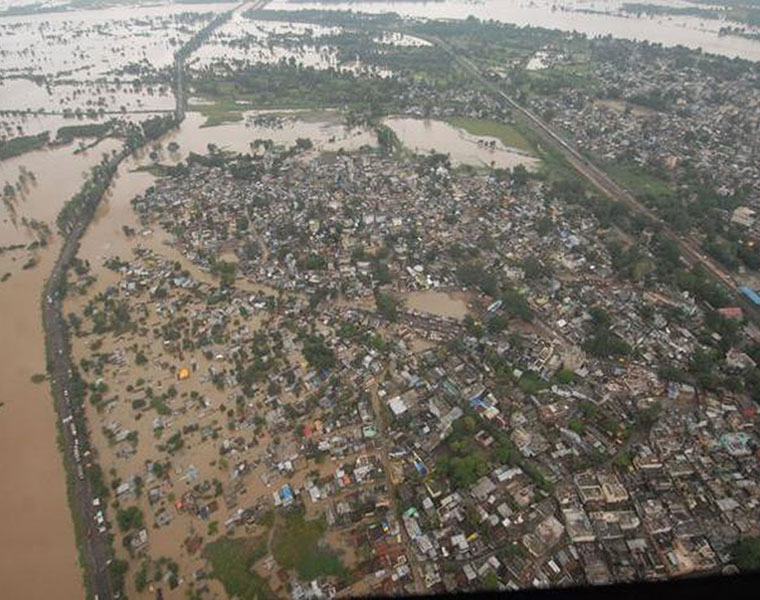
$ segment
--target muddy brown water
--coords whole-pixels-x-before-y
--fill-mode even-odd
[[[59,241],[55,236],[48,247],[37,252],[15,251],[0,256],[0,273],[11,272],[11,278],[0,284],[0,379],[2,386],[0,418],[0,478],[4,490],[0,497],[0,578],[3,598],[83,598],[84,592],[74,539],[73,525],[66,499],[65,480],[62,460],[56,444],[55,414],[47,381],[36,385],[30,381],[32,375],[45,372],[44,341],[41,321],[40,300],[44,282],[60,249]],[[50,151],[35,152],[0,163],[0,181],[18,172],[18,164],[23,164],[37,175],[37,186],[30,186],[25,200],[18,202],[17,215],[52,222],[63,201],[73,195],[81,185],[83,172],[100,159],[100,152],[96,150],[73,156],[73,145]],[[5,217],[7,212],[3,206],[0,236],[3,245],[33,242],[33,235],[22,227],[17,228]],[[33,269],[23,270],[20,265],[33,253],[40,261]]]
[[[212,362],[197,354],[198,370],[188,381],[178,382],[171,372],[158,366],[157,361],[166,360],[171,364],[179,364],[178,359],[165,355],[160,340],[129,334],[118,338],[95,336],[73,339],[74,356],[76,361],[89,354],[88,346],[96,337],[103,340],[100,352],[125,351],[128,364],[104,369],[104,378],[110,386],[109,396],[117,393],[120,399],[100,414],[89,405],[87,411],[94,444],[99,452],[99,460],[106,473],[113,469],[123,481],[135,474],[144,475],[144,461],[164,458],[156,446],[184,426],[195,421],[227,423],[217,412],[221,404],[235,404],[228,391],[219,393],[209,381],[201,381],[201,375]],[[167,244],[171,237],[157,228],[142,230],[129,202],[133,197],[144,192],[155,180],[150,173],[134,171],[137,166],[151,163],[148,153],[143,151],[136,157],[125,160],[81,242],[79,257],[89,260],[96,282],[85,296],[68,297],[63,311],[81,313],[90,298],[118,281],[119,275],[105,268],[103,262],[114,255],[130,261],[137,243],[164,258],[181,263],[196,280],[217,285],[213,277],[187,260],[179,251]],[[161,140],[164,147],[172,140],[181,145],[177,153],[160,152],[162,162],[176,162],[192,152],[204,153],[209,142],[234,151],[247,151],[252,140],[268,136],[282,143],[292,143],[298,137],[311,137],[319,149],[337,144],[366,143],[373,141],[366,132],[347,133],[332,115],[288,121],[282,128],[274,129],[252,126],[247,120],[203,129],[203,116],[190,112],[179,130]],[[175,383],[180,394],[194,390],[211,401],[214,408],[205,416],[193,410],[182,416],[174,415],[160,441],[154,437],[152,427],[154,412],[135,422],[131,402],[134,396],[125,389],[128,384],[134,384],[141,377],[155,389],[162,390]],[[148,522],[149,553],[155,559],[165,555],[177,561],[183,582],[191,580],[193,572],[206,566],[201,556],[189,556],[183,545],[185,538],[197,533],[209,541],[208,524],[169,508],[176,515],[170,525],[154,530],[151,508],[145,495],[138,501]],[[192,486],[180,477],[191,464],[199,470],[199,481],[216,477],[227,483],[228,471],[215,464],[219,458],[218,441],[208,440],[201,442],[198,434],[187,437],[187,446],[172,458],[175,471],[172,492],[177,499]],[[126,459],[117,456],[118,446],[110,446],[102,429],[112,421],[137,431],[139,438],[136,454]],[[262,495],[269,495],[281,481],[275,478],[267,487],[260,478],[262,466],[244,480],[247,492],[238,496],[239,506],[249,505]],[[132,567],[127,576],[127,594],[131,597],[153,597],[150,589],[139,595],[134,588],[134,572],[140,561],[131,561]],[[127,349],[136,344],[148,355],[149,363],[143,367],[135,366]],[[184,598],[187,586],[183,583],[173,591],[162,585],[166,599]],[[239,280],[236,284],[238,288],[275,293],[270,287]],[[231,514],[220,500],[221,510],[210,519],[219,521],[219,535],[224,533],[223,521]],[[268,443],[268,436],[262,436],[257,447],[247,453],[248,460],[259,457]],[[149,330],[162,322],[149,302],[149,317],[145,324]],[[118,557],[129,558],[118,536],[116,545]],[[123,224],[139,231],[132,239],[124,235]],[[256,328],[262,317],[254,315],[247,326]],[[219,585],[211,585],[215,596],[219,592]],[[305,475],[305,471],[293,477],[295,482]]]
[[[78,563],[71,518],[66,499],[64,471],[56,442],[55,415],[47,382],[35,384],[30,381],[33,374],[45,372],[44,341],[40,315],[40,298],[43,285],[61,246],[55,235],[47,248],[37,251],[18,250],[0,255],[0,273],[11,272],[11,278],[0,284],[0,338],[5,342],[1,348],[0,379],[3,383],[0,411],[0,472],[4,492],[0,497],[0,529],[4,538],[0,548],[0,580],[5,598],[80,598],[85,595]],[[6,207],[0,207],[0,245],[31,243],[35,235],[19,224],[22,217],[44,221],[55,231],[55,217],[63,203],[81,187],[84,173],[119,143],[107,139],[90,151],[74,155],[75,145],[29,153],[0,163],[0,182],[17,180],[20,165],[33,172],[37,180],[16,203],[17,221],[10,220]],[[155,179],[146,172],[129,172],[146,159],[142,158],[127,160],[82,241],[80,257],[90,260],[101,285],[115,282],[116,275],[101,266],[104,259],[115,254],[129,259],[132,245],[122,233],[122,224],[138,226],[128,201],[151,185]],[[243,151],[261,133],[240,123],[216,128],[199,129],[204,119],[193,113],[175,136],[181,142],[183,155],[190,151],[203,152],[208,141],[223,139],[226,146]],[[180,253],[164,244],[165,236],[159,232],[136,240],[173,260],[180,260],[201,281],[211,277],[189,264]],[[180,519],[168,545],[174,548],[188,532]],[[40,260],[35,268],[25,270],[20,267],[31,255]],[[294,139],[302,134],[297,127],[290,127],[281,138]],[[102,447],[103,437],[97,429],[94,434],[96,444]],[[159,552],[169,550],[157,540]]]
[[[353,10],[370,13],[396,12],[401,15],[434,19],[466,19],[470,14],[482,20],[494,20],[519,25],[580,32],[592,37],[610,35],[614,37],[659,43],[668,46],[682,45],[693,49],[700,48],[705,52],[760,61],[760,42],[735,36],[718,36],[718,29],[728,23],[692,17],[675,17],[663,16],[638,18],[619,13],[623,0],[564,0],[560,2],[553,0],[446,0],[439,2],[398,2],[386,0],[332,5],[332,9]],[[324,9],[324,4],[313,2],[295,4],[286,0],[276,0],[267,7],[274,10]]]
[[[394,131],[403,145],[420,154],[425,154],[432,150],[441,153],[450,155],[451,161],[454,165],[466,164],[478,167],[490,165],[505,168],[510,168],[521,164],[531,171],[537,167],[539,160],[519,150],[505,146],[500,140],[489,136],[474,136],[462,129],[439,120],[402,117],[390,117],[383,122]],[[485,142],[494,143],[494,148],[485,146]]]
[[[458,319],[462,319],[468,312],[466,295],[459,293],[452,294],[444,292],[432,290],[424,291],[412,292],[403,296],[406,308],[411,309],[444,317],[450,317]]]

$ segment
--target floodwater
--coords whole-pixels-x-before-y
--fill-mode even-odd
[[[277,63],[283,60],[292,61],[301,66],[319,69],[334,69],[384,77],[391,75],[391,71],[372,65],[366,65],[357,60],[339,62],[336,48],[318,43],[321,36],[340,33],[343,29],[307,23],[294,23],[249,19],[238,11],[228,22],[218,28],[207,42],[195,52],[189,66],[191,70],[201,70],[220,65],[225,73],[229,64]],[[376,38],[379,43],[401,46],[418,46],[429,45],[427,41],[396,33],[387,33]]]
[[[518,149],[506,147],[499,139],[493,137],[472,135],[462,129],[442,121],[401,117],[391,117],[383,122],[393,129],[403,144],[417,153],[427,153],[432,149],[438,152],[450,155],[452,163],[456,165],[465,164],[476,166],[491,166],[506,168],[522,165],[529,169],[535,169],[540,161]]]
[[[12,138],[18,135],[34,135],[46,131],[50,131],[50,139],[54,141],[58,128],[66,126],[102,123],[114,118],[134,122],[138,122],[159,114],[159,113],[141,113],[111,114],[105,114],[94,117],[65,117],[59,114],[5,114],[0,117],[0,137]],[[94,140],[87,139],[86,144]]]
[[[139,367],[128,358],[126,364],[107,367],[103,374],[111,389],[109,395],[117,393],[122,400],[113,403],[101,414],[88,404],[87,409],[94,445],[99,449],[101,466],[107,472],[114,467],[123,481],[135,474],[144,474],[144,462],[161,458],[153,432],[153,412],[136,422],[130,400],[136,395],[126,391],[126,386],[141,377],[156,390],[166,389],[171,384],[177,385],[180,396],[172,402],[176,406],[187,401],[185,394],[193,390],[212,401],[212,407],[207,410],[190,409],[186,415],[172,415],[162,440],[189,423],[210,424],[215,420],[224,423],[218,412],[220,403],[235,403],[201,377],[211,364],[224,366],[226,361],[208,360],[199,353],[193,354],[199,369],[186,381],[178,382],[172,372],[159,364],[164,361],[177,366],[182,360],[165,353],[161,339],[129,333],[117,339],[106,335],[99,351],[106,353],[138,345],[150,359],[147,365]],[[114,255],[129,261],[138,243],[171,261],[177,260],[196,280],[217,285],[216,279],[191,263],[166,243],[170,236],[159,230],[141,230],[129,201],[156,181],[150,173],[134,171],[137,166],[151,164],[146,151],[123,162],[111,187],[82,240],[79,256],[89,261],[97,280],[86,296],[68,298],[64,311],[81,313],[90,298],[117,282],[119,275],[103,267],[103,262]],[[285,118],[280,126],[253,125],[252,119],[265,113],[249,113],[243,121],[203,129],[204,117],[191,111],[179,129],[162,138],[158,161],[165,163],[185,159],[190,152],[206,153],[209,142],[234,151],[247,151],[255,138],[272,138],[283,143],[294,141],[298,137],[312,137],[316,146],[329,147],[340,142],[330,138],[344,130],[335,113],[292,112],[276,113]],[[175,510],[171,502],[165,503],[174,518],[168,526],[154,530],[152,509],[144,494],[139,501],[148,522],[149,552],[152,557],[171,556],[178,562],[182,578],[186,581],[205,563],[198,555],[191,556],[182,545],[186,538],[198,533],[210,542],[205,523]],[[177,501],[193,484],[181,477],[191,465],[199,471],[198,480],[214,477],[226,482],[229,471],[219,465],[218,442],[209,439],[202,443],[198,434],[186,436],[187,446],[172,458],[174,473],[170,491]],[[139,433],[136,453],[127,459],[116,456],[120,445],[111,446],[101,430],[113,422]],[[271,493],[277,482],[262,483],[263,467],[258,467],[245,480],[246,492],[239,495],[240,506],[252,503],[257,497]],[[74,356],[80,358],[89,354],[88,345],[93,338],[74,338]],[[269,439],[265,433],[246,458],[254,460],[260,457]],[[236,287],[258,292],[276,293],[264,286],[238,280]],[[127,593],[131,596],[152,597],[151,593],[137,594],[133,586],[134,568],[127,576]],[[162,322],[149,302],[149,316],[145,324],[151,330]],[[167,600],[185,597],[185,585],[180,585],[176,590],[163,590]],[[219,520],[220,534],[224,532],[223,522],[228,514],[220,497],[220,511],[209,520]],[[138,234],[130,239],[122,231],[123,224],[135,228]],[[247,324],[252,328],[259,327],[263,314],[253,316]],[[165,148],[171,140],[180,144],[176,153]],[[116,549],[120,557],[129,558],[117,540]],[[215,581],[211,589],[220,590]]]
[[[450,317],[458,319],[462,319],[468,312],[466,297],[463,293],[449,293],[438,291],[417,291],[401,296],[405,301],[405,308],[436,315],[444,317]]]
[[[90,80],[132,63],[148,63],[157,68],[172,65],[174,51],[195,32],[204,26],[206,21],[183,18],[181,14],[218,12],[232,8],[235,4],[213,3],[209,4],[171,4],[129,7],[121,6],[98,10],[88,10],[2,18],[0,22],[0,72],[20,74],[52,74],[64,72],[69,79]]]
[[[158,86],[149,86],[151,91],[147,94],[145,89],[128,84],[101,83],[52,85],[49,89],[28,79],[7,79],[0,82],[0,111],[19,110],[54,112],[73,111],[102,110],[110,112],[155,111],[172,111],[175,105],[175,100],[170,88],[166,85]]]
[[[0,285],[0,339],[14,341],[5,345],[0,366],[4,392],[0,409],[0,453],[13,459],[0,462],[4,492],[0,498],[0,526],[4,542],[0,548],[0,579],[3,583],[3,595],[12,598],[79,598],[84,596],[73,536],[73,527],[65,493],[64,471],[56,442],[55,418],[47,383],[32,384],[31,375],[45,372],[44,345],[39,306],[42,287],[60,248],[56,235],[46,249],[36,251],[16,250],[0,254],[0,273],[11,272],[11,277]],[[34,242],[33,232],[19,223],[23,217],[46,222],[55,233],[55,218],[62,204],[80,188],[84,175],[102,154],[118,147],[118,141],[106,140],[87,152],[74,154],[76,143],[54,149],[44,149],[0,162],[0,183],[16,181],[22,166],[36,175],[36,184],[29,183],[15,204],[16,224],[11,220],[5,207],[1,207],[0,236],[3,245]],[[133,245],[138,242],[171,260],[178,260],[199,280],[213,282],[213,278],[185,260],[179,252],[165,245],[166,235],[158,231],[129,242],[122,230],[122,224],[140,228],[128,201],[154,183],[153,175],[130,170],[149,161],[145,153],[123,163],[113,186],[82,241],[80,256],[91,261],[100,286],[115,282],[116,275],[102,267],[103,260],[111,256],[130,258]],[[217,142],[239,151],[246,151],[254,138],[267,137],[258,127],[246,127],[244,122],[212,128],[200,128],[204,118],[190,112],[180,131],[163,140],[176,139],[182,145],[176,159],[185,157],[189,151],[205,152],[207,142]],[[296,137],[316,136],[322,126],[338,135],[342,127],[330,120],[305,122],[303,130],[293,123],[277,132],[279,141],[294,141]],[[187,530],[178,519],[171,539],[181,541]],[[272,291],[256,285],[239,282],[237,286],[254,291]],[[21,269],[31,255],[40,260],[33,269]],[[106,446],[98,429],[94,433],[97,448]],[[43,570],[47,577],[37,576]]]
[[[14,223],[6,207],[0,208],[0,245],[6,245],[33,242],[34,238],[29,230],[22,225],[21,221],[23,217],[45,221],[54,229],[55,219],[62,205],[83,183],[85,174],[93,164],[99,161],[103,153],[109,153],[120,146],[119,142],[111,139],[107,139],[86,152],[74,154],[77,144],[73,143],[62,148],[44,149],[19,156],[0,162],[0,185],[16,181],[22,168],[34,173],[37,182],[27,186],[27,191],[15,201],[16,224]],[[62,163],[68,166],[64,169],[59,168]]]
[[[205,68],[221,59],[225,62],[235,60],[270,63],[275,63],[282,59],[293,59],[304,66],[325,69],[331,67],[338,68],[336,53],[330,48],[311,45],[290,48],[268,43],[270,36],[278,34],[302,35],[310,31],[314,37],[341,32],[339,28],[307,24],[252,20],[247,18],[239,11],[231,19],[216,30],[209,40],[194,53],[191,69]]]
[[[221,149],[239,152],[250,152],[252,142],[256,139],[271,139],[277,144],[293,145],[298,138],[311,138],[316,151],[355,150],[365,145],[377,145],[375,134],[363,128],[348,129],[341,123],[338,113],[334,111],[284,111],[245,111],[241,122],[228,123],[212,127],[200,127],[206,119],[198,113],[188,113],[185,121],[180,129],[167,135],[164,139],[165,145],[174,140],[180,145],[179,155],[173,156],[167,152],[160,160],[167,162],[175,162],[191,152],[206,153],[208,144],[215,144]],[[280,118],[267,124],[256,124],[256,118],[264,115],[276,115]]]
[[[56,443],[55,415],[47,381],[37,385],[29,381],[32,375],[46,372],[40,302],[44,282],[60,249],[59,240],[55,237],[46,249],[31,252],[24,250],[8,252],[0,256],[0,273],[11,272],[11,278],[0,284],[0,339],[5,341],[0,352],[0,379],[3,383],[0,413],[0,479],[3,483],[3,492],[0,496],[0,526],[3,542],[0,546],[0,578],[5,598],[83,598],[84,593],[75,544],[72,520],[66,498],[63,464]],[[100,148],[74,155],[74,145],[38,151],[0,163],[0,181],[17,176],[19,165],[23,165],[36,174],[38,184],[29,186],[25,199],[18,202],[18,216],[54,222],[54,218],[63,202],[78,190],[82,181],[82,173],[100,159]],[[0,207],[3,217],[0,229],[2,245],[31,242],[35,238],[28,229],[15,227],[8,218],[6,207]],[[40,261],[33,269],[22,269],[21,265],[32,254]]]
[[[308,137],[315,143],[313,152],[357,149],[364,145],[376,143],[374,135],[367,130],[358,128],[347,130],[340,122],[335,112],[280,111],[276,114],[285,115],[282,126],[255,125],[251,121],[258,115],[271,113],[252,111],[244,114],[244,120],[212,127],[201,127],[206,119],[197,112],[188,112],[180,128],[163,136],[158,154],[158,163],[173,164],[186,159],[190,152],[206,154],[209,144],[215,144],[221,149],[239,152],[251,152],[251,143],[256,139],[273,139],[276,143],[293,144],[297,138]],[[191,263],[177,250],[167,244],[171,236],[160,230],[152,230],[138,234],[137,240],[131,240],[124,235],[123,226],[131,227],[140,232],[141,228],[129,201],[137,195],[143,193],[156,181],[151,173],[134,171],[140,166],[150,165],[148,151],[143,151],[136,157],[125,160],[119,168],[113,184],[96,212],[93,222],[82,239],[78,256],[90,261],[100,280],[114,282],[116,275],[100,266],[106,259],[117,256],[125,260],[130,258],[135,241],[173,261],[178,261],[191,272],[195,279],[209,283],[217,283],[212,276]],[[239,279],[236,286],[254,292],[273,293],[273,289]],[[166,148],[171,141],[179,145],[177,152],[171,152]]]
[[[471,15],[484,20],[490,19],[522,26],[527,25],[583,33],[590,36],[606,36],[659,43],[668,46],[682,45],[691,48],[700,48],[706,52],[733,57],[737,56],[751,60],[760,60],[760,42],[734,36],[718,36],[718,30],[726,22],[689,17],[670,17],[664,16],[639,18],[618,13],[624,0],[445,0],[441,2],[396,2],[392,1],[325,4],[315,2],[293,3],[286,0],[277,0],[267,7],[280,10],[315,9],[352,10],[371,13],[393,12],[414,17],[464,19]]]

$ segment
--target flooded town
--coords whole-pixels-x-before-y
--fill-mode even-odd
[[[485,0],[327,1],[32,3],[0,1],[0,330],[4,343],[0,403],[0,476],[0,574],[4,598],[308,599],[486,592],[739,577],[760,568],[760,8],[746,3]]]

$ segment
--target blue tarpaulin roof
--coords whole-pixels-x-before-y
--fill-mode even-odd
[[[739,288],[741,292],[745,294],[750,300],[756,304],[760,305],[760,296],[752,289],[747,286],[740,286]]]

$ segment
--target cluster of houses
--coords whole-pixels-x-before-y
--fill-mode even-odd
[[[722,569],[731,562],[730,548],[740,537],[759,534],[757,406],[739,391],[711,392],[661,373],[663,363],[685,370],[705,341],[706,310],[691,297],[662,282],[646,288],[616,277],[595,217],[552,198],[544,181],[512,182],[486,174],[458,174],[437,156],[399,162],[368,152],[272,165],[253,181],[233,176],[227,166],[192,166],[186,178],[166,178],[133,202],[147,229],[158,225],[170,233],[184,260],[165,258],[147,235],[134,236],[134,256],[109,260],[117,280],[80,301],[78,331],[102,342],[85,357],[87,379],[109,381],[88,418],[104,431],[99,460],[114,479],[121,506],[140,505],[151,527],[127,534],[133,560],[174,543],[187,550],[177,559],[185,582],[210,569],[200,548],[219,535],[243,536],[261,531],[272,511],[304,510],[307,518],[324,518],[329,533],[339,534],[350,578],[318,577],[310,582],[272,570],[271,585],[295,597],[564,585],[650,579]],[[394,315],[372,296],[456,288],[470,299],[465,320],[399,305]],[[630,346],[630,353],[605,357],[583,349],[604,312],[610,335]],[[727,373],[753,367],[741,340],[726,353]],[[223,262],[235,264],[234,278],[225,284]],[[689,322],[671,320],[674,309],[689,315]],[[724,314],[741,325],[741,311]]]
[[[750,190],[749,200],[755,203],[760,186],[758,131],[756,113],[760,103],[756,71],[752,63],[731,62],[720,57],[706,57],[679,49],[663,49],[623,40],[604,39],[591,41],[590,81],[576,86],[561,86],[548,95],[532,95],[525,98],[540,114],[551,114],[551,124],[563,131],[580,148],[611,164],[627,163],[642,166],[667,179],[671,176],[684,181],[693,181],[695,175],[723,197]]]

